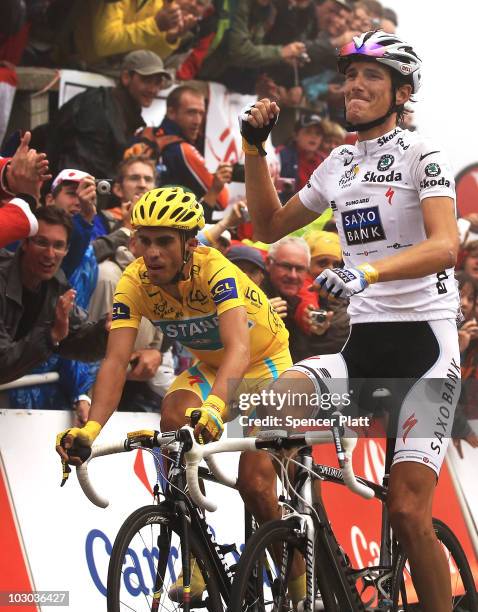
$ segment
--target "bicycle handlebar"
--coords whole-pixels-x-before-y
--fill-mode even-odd
[[[93,458],[101,456],[130,451],[128,450],[124,438],[120,441],[98,445],[92,447],[90,457],[82,465],[77,467],[77,478],[82,489],[87,498],[95,505],[101,508],[105,508],[109,505],[109,501],[96,492],[89,478],[88,471],[88,464]]]
[[[191,448],[185,453],[187,482],[191,498],[199,506],[211,512],[216,511],[217,505],[203,495],[199,487],[198,470],[200,462],[204,459],[212,472],[219,482],[231,487],[235,487],[236,481],[222,471],[214,454],[223,452],[252,451],[263,449],[275,449],[317,445],[332,442],[334,438],[331,431],[314,431],[301,434],[294,434],[284,439],[284,432],[267,432],[262,436],[255,438],[231,439],[223,439],[203,446],[196,442],[192,428],[186,426],[180,429],[182,440],[187,431],[188,446]],[[88,464],[93,458],[101,456],[134,450],[137,446],[131,446],[128,440],[123,440],[105,444],[93,446],[89,459],[77,468],[77,475],[81,488],[91,502],[101,508],[106,508],[109,504],[108,500],[96,492],[89,478],[88,471]],[[356,433],[345,427],[345,433],[341,438],[345,455],[342,465],[343,480],[348,488],[353,492],[367,499],[373,498],[374,494],[373,490],[356,479],[353,469],[352,456],[357,440]],[[157,446],[165,446],[179,439],[176,431],[165,434],[156,434],[154,441]]]

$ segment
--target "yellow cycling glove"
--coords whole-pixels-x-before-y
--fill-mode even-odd
[[[71,454],[76,457],[80,458],[82,463],[89,457],[89,449],[100,432],[102,427],[97,421],[88,421],[84,427],[80,428],[71,428],[57,434],[56,439],[56,449],[61,448],[67,450],[71,448],[75,450]],[[71,470],[65,459],[62,456],[62,462],[63,476],[61,486],[65,484]],[[64,442],[67,436],[73,438],[71,445],[65,449]]]
[[[214,395],[209,395],[201,407],[191,408],[187,409],[185,413],[186,418],[191,419],[192,414],[196,412],[200,413],[200,417],[194,427],[196,436],[200,435],[205,436],[205,441],[211,441],[218,440],[221,436],[224,430],[224,419],[226,412],[226,404],[222,399]]]

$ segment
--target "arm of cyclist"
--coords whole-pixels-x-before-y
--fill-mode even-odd
[[[196,438],[202,437],[205,442],[219,439],[224,429],[224,421],[227,421],[227,403],[234,394],[249,365],[250,359],[250,346],[246,307],[238,306],[219,315],[219,330],[222,343],[224,347],[224,354],[209,396],[200,408],[190,408],[186,410],[185,416],[189,419],[194,411],[200,411],[200,418],[195,428],[195,434]]]
[[[358,266],[355,268],[324,270],[315,281],[327,291],[339,297],[348,297],[363,290],[371,283],[420,278],[455,266],[459,245],[458,229],[455,216],[453,198],[440,196],[424,198],[421,204],[426,235],[426,239],[392,256]]]
[[[79,457],[68,457],[67,450],[76,446],[83,447],[91,447],[102,428],[116,409],[120,399],[126,376],[127,369],[132,352],[138,329],[131,327],[124,327],[111,330],[108,341],[106,356],[100,368],[93,391],[93,399],[88,421],[84,427],[68,429],[58,434],[56,440],[56,449],[62,460],[74,465],[80,465],[83,460]]]
[[[279,113],[279,108],[277,104],[267,99],[263,99],[243,111],[239,118],[243,140],[243,147],[245,154],[246,197],[256,239],[269,243],[275,242],[284,236],[308,224],[317,218],[318,214],[305,207],[297,194],[290,199],[285,206],[282,206],[271,178],[266,158],[260,154],[256,145],[266,141]],[[245,123],[249,124],[251,130]]]

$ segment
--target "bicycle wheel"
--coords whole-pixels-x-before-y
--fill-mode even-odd
[[[472,573],[464,552],[458,540],[449,527],[439,520],[434,518],[433,522],[436,535],[444,548],[450,569],[452,596],[452,610],[459,612],[478,612],[478,600]],[[392,580],[392,612],[402,612],[413,611],[417,612],[421,609],[418,601],[418,597],[412,583],[408,562],[405,553],[399,552],[394,565]]]
[[[155,505],[140,508],[130,515],[120,529],[113,547],[108,570],[107,587],[107,612],[144,612],[154,610],[179,610],[182,606],[182,602],[175,601],[168,595],[171,587],[179,577],[182,568],[181,555],[181,530],[176,517],[165,509]],[[211,612],[223,611],[219,589],[215,580],[211,562],[203,545],[192,532],[190,538],[192,554],[205,582],[205,590],[201,597],[192,593],[191,609],[206,608]],[[157,598],[152,597],[156,590]]]
[[[296,577],[305,572],[305,565],[307,541],[297,528],[298,522],[294,518],[287,520],[279,520],[268,522],[255,532],[248,542],[240,560],[237,572],[233,582],[229,612],[242,612],[246,611],[263,612],[270,610],[285,612],[303,608],[303,601],[293,601],[288,585]],[[316,578],[314,589],[316,600],[314,604],[315,609],[325,609],[331,612],[344,612],[329,586],[321,583],[321,579],[324,575],[324,564],[318,563],[320,555],[316,554],[314,560]],[[305,597],[305,590],[300,597],[295,597],[300,600]]]
[[[304,551],[304,544],[301,538],[297,535],[294,521],[275,520],[265,524],[252,535],[240,559],[238,570],[233,582],[229,612],[238,612],[246,610],[262,611],[271,610],[279,610],[283,612],[294,609],[289,596],[287,584],[291,574],[293,560],[296,553],[303,557]],[[274,558],[281,558],[281,564],[275,562]]]

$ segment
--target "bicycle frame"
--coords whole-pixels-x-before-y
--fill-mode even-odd
[[[183,559],[183,574],[189,573],[189,563],[190,547],[187,535],[190,529],[199,537],[206,550],[213,567],[214,577],[219,587],[220,593],[227,605],[229,604],[230,593],[233,577],[233,573],[224,555],[236,549],[235,545],[221,545],[217,542],[213,533],[205,518],[204,513],[190,498],[187,494],[187,484],[184,469],[179,466],[182,456],[182,452],[178,452],[178,457],[171,467],[166,485],[163,490],[164,500],[158,505],[168,512],[173,512],[175,517],[181,522],[183,535],[182,549]],[[199,478],[218,484],[228,485],[219,481],[207,468],[199,467]],[[245,539],[250,529],[251,515],[245,510]],[[187,612],[189,608],[189,602],[184,601],[183,608]],[[175,487],[169,485],[174,482]]]

